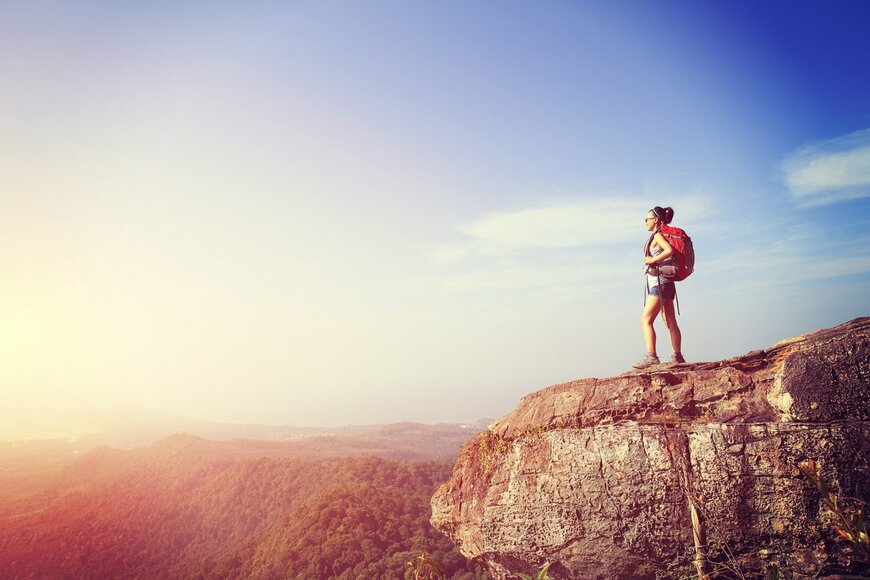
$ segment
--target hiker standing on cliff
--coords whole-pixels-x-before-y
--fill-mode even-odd
[[[681,332],[676,319],[674,307],[674,300],[676,296],[675,275],[675,251],[662,232],[662,227],[670,223],[674,214],[673,209],[656,206],[648,212],[645,222],[646,229],[652,234],[644,249],[644,259],[647,282],[647,294],[641,322],[647,353],[642,359],[633,365],[637,370],[660,364],[656,351],[656,337],[654,323],[660,312],[668,330],[674,353],[668,363],[685,363],[681,350]]]

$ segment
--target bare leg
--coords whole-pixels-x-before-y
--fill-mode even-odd
[[[676,319],[673,300],[664,300],[662,303],[662,315],[669,332],[670,338],[674,353],[681,353],[681,332]]]
[[[648,353],[656,353],[656,334],[653,324],[660,311],[660,299],[656,296],[648,296],[646,305],[641,318],[641,324],[645,342]]]

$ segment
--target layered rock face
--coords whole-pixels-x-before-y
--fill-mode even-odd
[[[432,524],[456,542],[466,556],[485,562],[496,578],[516,577],[516,572],[532,573],[550,561],[550,578],[653,578],[665,571],[689,571],[694,554],[692,504],[698,514],[700,539],[711,565],[738,567],[745,573],[762,571],[767,563],[776,563],[792,577],[810,577],[818,572],[859,569],[832,531],[830,512],[821,507],[819,493],[796,468],[800,460],[815,458],[832,487],[843,495],[853,495],[857,485],[870,491],[870,318],[860,318],[837,327],[783,341],[765,350],[718,362],[656,367],[606,379],[588,379],[552,386],[524,397],[514,411],[464,444],[450,481],[441,486],[432,500]]]

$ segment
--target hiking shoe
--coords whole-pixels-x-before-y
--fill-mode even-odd
[[[638,369],[642,369],[646,368],[660,364],[660,361],[656,354],[646,354],[639,362],[632,364],[633,368]]]
[[[668,364],[681,364],[686,362],[684,358],[681,353],[674,353],[670,358],[668,361]]]

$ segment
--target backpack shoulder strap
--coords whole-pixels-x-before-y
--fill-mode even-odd
[[[654,239],[656,234],[659,233],[659,230],[655,230],[657,231],[653,232],[644,247],[644,255],[647,256],[651,256],[651,245]]]

